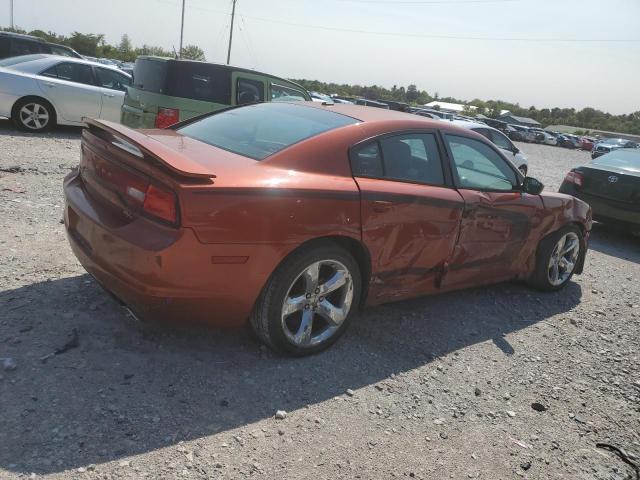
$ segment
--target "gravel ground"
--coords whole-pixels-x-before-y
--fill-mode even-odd
[[[595,225],[585,271],[562,292],[544,295],[514,282],[364,310],[340,342],[323,354],[303,359],[280,358],[261,348],[244,332],[174,329],[138,323],[101,290],[82,269],[68,248],[62,223],[62,178],[79,160],[79,132],[73,128],[39,136],[24,136],[0,121],[0,358],[0,477],[95,478],[351,478],[632,479],[633,469],[612,453],[595,447],[599,441],[622,447],[637,464],[640,453],[640,240]],[[523,143],[520,147],[529,156],[530,172],[555,192],[569,167],[588,161],[589,153]],[[277,420],[278,409],[287,413]]]

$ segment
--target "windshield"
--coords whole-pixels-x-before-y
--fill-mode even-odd
[[[592,163],[596,165],[603,166],[615,167],[640,173],[640,150],[633,150],[617,149],[596,159]]]
[[[257,160],[261,160],[291,145],[329,130],[359,122],[354,118],[321,109],[299,105],[280,103],[263,103],[237,108],[229,109],[209,116],[178,129],[181,134],[220,148]]]
[[[15,57],[8,58],[6,59],[0,60],[0,67],[8,67],[22,63],[42,59],[46,57],[46,56],[42,54],[32,54],[30,55],[26,55]]]

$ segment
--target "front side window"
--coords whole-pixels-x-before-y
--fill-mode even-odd
[[[282,85],[271,83],[271,100],[274,101],[298,101],[296,100],[304,101],[305,97],[304,93],[297,89]]]
[[[507,150],[513,150],[513,145],[507,137],[501,133],[497,131],[489,130],[489,138],[494,144],[500,148]]]
[[[513,189],[517,184],[517,177],[515,173],[501,156],[489,146],[480,141],[462,136],[446,135],[447,141],[453,157],[455,168],[461,188],[483,190],[493,190],[508,191]]]
[[[111,70],[103,68],[97,68],[96,72],[98,83],[101,86],[105,88],[122,91],[126,91],[126,87],[130,84],[130,78],[118,72]]]
[[[90,66],[77,63],[60,63],[40,73],[42,75],[52,77],[72,82],[90,85],[94,84],[92,69]]]
[[[75,56],[72,51],[68,49],[61,46],[54,45],[50,45],[51,53],[55,55],[65,56],[70,57],[75,57]]]
[[[386,177],[392,179],[439,185],[444,184],[444,179],[441,161],[434,134],[411,133],[402,135],[382,138],[380,142]]]
[[[261,81],[243,78],[238,78],[237,83],[236,104],[241,105],[260,102],[264,102],[264,83]]]
[[[333,112],[293,103],[273,103],[269,102],[229,109],[215,113],[177,129],[181,134],[220,148],[257,160],[261,160],[293,144],[327,131],[347,125],[358,123],[357,119]]]

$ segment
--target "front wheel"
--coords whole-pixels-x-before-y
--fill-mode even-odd
[[[290,255],[271,277],[260,296],[252,314],[250,322],[260,340],[279,353],[297,356],[309,355],[320,351],[330,346],[344,333],[359,303],[361,290],[361,278],[358,264],[347,251],[335,245],[328,243],[303,249]]]
[[[560,290],[570,281],[580,260],[584,254],[583,250],[585,247],[582,233],[576,225],[569,225],[546,237],[539,244],[536,257],[536,269],[529,283],[537,288],[548,291]]]

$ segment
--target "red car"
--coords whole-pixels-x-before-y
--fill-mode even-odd
[[[524,178],[500,150],[479,134],[442,122],[394,111],[350,105],[326,105],[299,103],[267,103],[227,109],[163,129],[133,130],[111,122],[90,120],[82,136],[80,167],[65,179],[65,223],[72,249],[85,269],[142,318],[208,322],[219,326],[240,326],[249,321],[262,341],[279,352],[302,356],[326,348],[343,333],[358,307],[520,278],[544,290],[558,290],[583,268],[592,216],[588,204],[564,194],[540,194],[543,184],[532,178]]]
[[[580,140],[581,149],[584,150],[591,151],[593,148],[595,141],[594,139],[587,137],[581,137]]]

